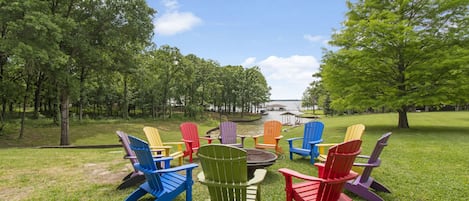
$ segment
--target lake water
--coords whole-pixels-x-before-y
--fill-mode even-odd
[[[286,112],[297,114],[301,114],[300,110],[305,109],[301,107],[301,101],[293,101],[287,100],[289,101],[272,101],[266,104],[266,106],[270,105],[279,104],[285,106],[283,111],[265,111],[269,114],[262,116],[262,119],[254,122],[242,122],[238,123],[239,127],[238,126],[239,133],[243,133],[246,135],[251,135],[262,134],[263,130],[263,125],[265,121],[270,120],[277,120],[283,123],[289,123],[294,124],[296,120],[301,123],[305,123],[312,120],[305,118],[299,118],[297,119],[291,115],[289,119],[284,115],[280,115]]]

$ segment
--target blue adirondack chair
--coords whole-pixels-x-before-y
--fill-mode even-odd
[[[156,201],[167,201],[172,200],[186,190],[186,201],[192,201],[192,187],[193,183],[192,176],[192,170],[198,166],[197,164],[189,164],[172,168],[158,169],[155,162],[162,161],[166,164],[173,158],[169,157],[154,159],[150,149],[147,143],[133,136],[129,135],[128,137],[130,141],[130,146],[137,156],[138,162],[134,165],[136,169],[144,173],[147,181],[143,184],[126,198],[126,201],[135,201],[146,194],[149,193],[154,196]],[[179,171],[185,171],[185,175],[178,174]]]
[[[290,160],[293,160],[293,154],[297,154],[302,156],[305,157],[310,156],[310,160],[311,164],[314,164],[314,160],[319,154],[318,146],[317,148],[315,145],[320,143],[324,140],[322,140],[322,136],[324,128],[324,124],[322,122],[316,121],[312,121],[314,122],[309,122],[304,125],[304,133],[303,137],[292,138],[288,139],[287,140],[289,144]],[[302,147],[300,148],[294,147],[294,141],[296,141],[297,140],[302,140]]]

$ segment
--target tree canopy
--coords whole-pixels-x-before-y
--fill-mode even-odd
[[[407,112],[411,108],[419,106],[449,104],[457,105],[469,102],[467,75],[469,66],[468,48],[469,24],[469,2],[462,0],[457,1],[409,0],[389,1],[367,0],[359,0],[347,3],[349,10],[346,14],[346,19],[343,23],[343,28],[332,35],[331,45],[337,47],[325,53],[319,75],[322,79],[325,88],[330,94],[333,108],[337,110],[351,110],[364,111],[371,108],[377,110],[385,109],[398,111],[399,115],[398,128],[408,128]]]
[[[145,0],[114,0],[92,1],[54,0],[43,1],[31,0],[0,0],[0,131],[21,104],[21,129],[24,125],[27,108],[34,107],[32,118],[48,117],[52,119],[56,124],[61,126],[61,145],[70,145],[69,134],[70,119],[119,117],[127,119],[133,116],[149,116],[155,118],[171,118],[175,110],[182,112],[188,117],[195,118],[202,116],[202,112],[213,106],[217,110],[230,112],[240,108],[244,111],[269,100],[269,88],[258,67],[246,68],[239,66],[221,66],[213,60],[199,58],[195,54],[183,55],[176,46],[163,45],[157,48],[153,41],[153,25],[152,21],[156,11],[149,7]],[[22,128],[18,138],[23,136]]]

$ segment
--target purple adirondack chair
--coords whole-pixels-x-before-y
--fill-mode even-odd
[[[123,182],[116,188],[119,189],[124,189],[144,182],[145,181],[145,177],[142,172],[139,171],[135,169],[134,164],[138,162],[137,158],[134,152],[131,150],[129,141],[128,136],[125,132],[121,131],[116,131],[116,132],[123,147],[126,153],[124,156],[125,159],[129,159],[134,169],[133,171],[123,178]]]
[[[229,121],[225,121],[225,122],[220,123],[220,141],[222,144],[229,145],[242,148],[244,147],[244,142],[245,136],[237,135],[237,124],[234,122]],[[238,143],[237,141],[237,137],[240,137],[241,139],[241,143]]]
[[[371,201],[383,201],[383,199],[370,189],[371,187],[375,191],[379,191],[389,193],[391,193],[389,189],[380,183],[375,180],[370,176],[372,171],[374,167],[378,167],[382,161],[378,158],[383,149],[387,144],[387,142],[392,133],[389,132],[380,137],[377,142],[373,152],[372,152],[371,156],[364,156],[360,155],[356,158],[367,158],[369,159],[367,163],[354,163],[354,166],[364,167],[362,174],[354,180],[348,181],[345,185],[345,189],[349,190],[362,198]]]

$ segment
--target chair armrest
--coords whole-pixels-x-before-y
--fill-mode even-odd
[[[198,173],[197,177],[200,182],[204,182],[205,180],[204,172],[202,171]]]
[[[321,139],[320,140],[312,141],[307,142],[312,145],[312,144],[316,144],[315,145],[320,143],[324,140]]]
[[[204,139],[208,141],[208,144],[211,144],[211,141],[217,138],[203,137],[199,137],[199,139]]]
[[[286,168],[282,168],[278,170],[280,172],[285,176],[293,177],[305,180],[312,181],[318,181],[322,182],[326,181],[324,179],[311,176],[305,175],[295,171]]]
[[[373,163],[353,163],[353,166],[366,167],[376,167],[380,166],[381,160],[379,159]]]
[[[256,138],[261,137],[264,135],[262,134],[258,134],[260,135],[256,135],[252,136],[252,138]]]
[[[289,142],[297,140],[300,140],[304,138],[302,137],[297,137],[295,138],[290,138],[286,140]]]
[[[275,137],[276,140],[280,140],[282,137],[283,139],[283,135],[279,135],[281,136]]]
[[[329,147],[339,144],[337,143],[320,143],[322,144],[318,144],[315,146],[322,147]]]
[[[164,142],[163,145],[167,145],[165,144],[172,145],[180,145],[181,143],[181,145],[185,143],[183,142]]]
[[[125,159],[135,159],[138,157],[134,156],[125,155],[124,158]]]
[[[314,145],[318,147],[319,154],[322,155],[326,155],[328,148],[337,144],[339,143],[322,143],[320,144],[319,144]]]
[[[262,169],[256,169],[254,173],[254,177],[248,181],[247,185],[252,185],[257,184],[263,181],[266,175],[267,171],[268,170]]]
[[[194,142],[192,140],[188,140],[182,139],[183,142],[192,143]]]
[[[171,168],[163,169],[152,170],[150,171],[147,169],[141,167],[139,163],[137,163],[134,165],[136,169],[142,172],[147,173],[153,174],[162,173],[167,173],[176,172],[184,170],[188,170],[190,171],[194,168],[198,167],[198,165],[194,163],[180,166],[175,167]]]
[[[323,163],[314,163],[314,166],[316,166],[318,170],[318,177],[323,177],[324,170],[325,168],[325,164]]]
[[[194,168],[198,167],[198,165],[194,163],[190,163],[192,164],[188,164],[184,165],[171,168],[165,169],[160,169],[154,172],[157,173],[165,173],[176,172],[186,170],[192,170]]]
[[[172,157],[159,157],[157,158],[153,158],[153,161],[156,162],[168,162],[174,158]]]
[[[157,150],[164,150],[169,149],[172,147],[170,146],[149,146],[152,151]]]
[[[333,184],[346,182],[347,181],[355,178],[358,177],[358,173],[351,171],[350,172],[347,176],[346,174],[346,176],[334,179],[328,179],[324,181],[324,183]]]
[[[361,158],[368,159],[371,157],[367,155],[357,155],[357,158]]]

